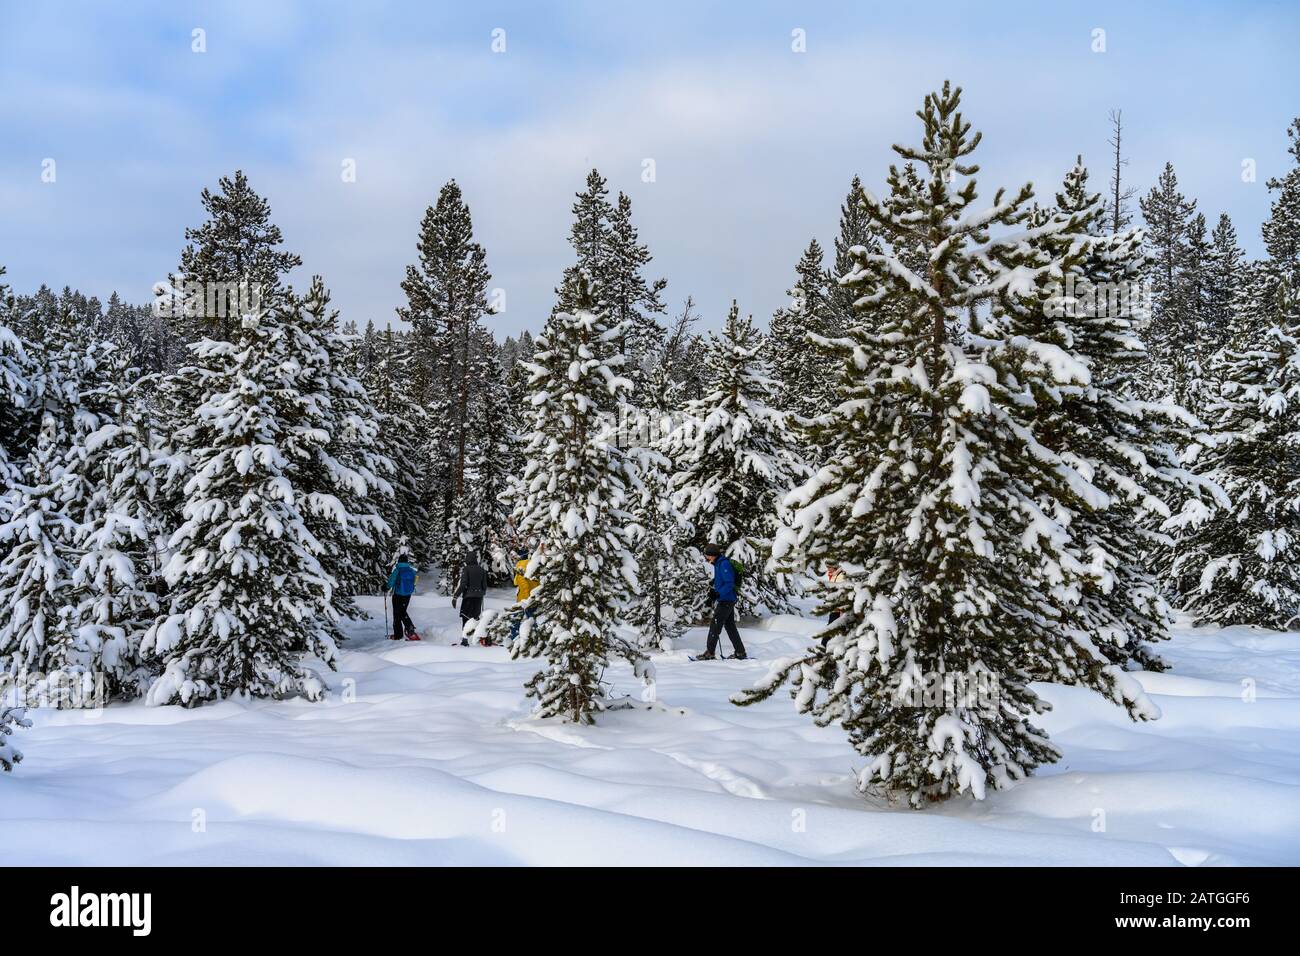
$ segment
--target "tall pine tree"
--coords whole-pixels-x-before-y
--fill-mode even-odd
[[[459,499],[465,494],[466,462],[471,450],[471,409],[482,400],[485,387],[479,355],[481,319],[490,312],[486,292],[491,276],[487,268],[485,249],[475,241],[469,208],[457,183],[453,180],[442,186],[437,203],[425,212],[417,245],[419,263],[409,266],[402,287],[409,300],[398,316],[412,324],[415,396],[428,413],[429,434],[422,436],[431,464],[429,480],[433,526],[430,547],[443,573],[443,584],[456,580],[464,551],[452,523]]]
[[[1187,200],[1180,191],[1172,164],[1167,162],[1156,184],[1146,196],[1139,199],[1139,206],[1146,221],[1149,252],[1148,276],[1151,284],[1152,312],[1144,337],[1153,366],[1148,377],[1151,397],[1170,395],[1180,404],[1185,403],[1195,371],[1195,355],[1187,347],[1198,340],[1194,304],[1187,288],[1190,230],[1196,200]]]
[[[863,204],[887,251],[857,255],[858,267],[843,280],[860,291],[860,308],[878,310],[879,327],[852,329],[844,346],[839,404],[814,426],[814,439],[835,455],[786,500],[792,516],[774,545],[774,559],[794,572],[836,565],[844,576],[816,585],[823,609],[841,612],[812,653],[777,665],[765,681],[735,701],[751,705],[791,679],[797,707],[821,724],[839,723],[868,762],[857,777],[860,788],[907,800],[912,805],[1007,786],[1060,755],[1031,719],[1049,707],[1030,688],[1030,675],[1051,672],[1057,681],[1089,687],[1126,706],[1137,719],[1155,715],[1138,686],[1086,639],[1068,629],[1069,610],[1089,572],[1073,551],[1067,532],[1072,514],[1103,504],[1106,498],[1060,455],[1038,442],[1024,411],[1031,396],[1089,381],[1086,367],[1061,347],[1010,333],[1009,298],[1038,297],[1067,267],[1043,240],[1061,231],[1072,219],[1033,226],[1029,185],[1010,195],[999,189],[990,208],[978,210],[973,153],[980,140],[960,114],[960,90],[945,86],[924,101],[922,146],[893,148],[916,169],[891,167],[887,200],[863,191]]]

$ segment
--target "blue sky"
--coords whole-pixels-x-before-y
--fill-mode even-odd
[[[1146,191],[1167,159],[1211,222],[1229,211],[1249,252],[1256,253],[1269,199],[1264,180],[1286,168],[1286,126],[1300,109],[1299,6],[1293,3],[605,3],[225,2],[111,3],[0,0],[0,261],[20,292],[44,283],[140,301],[177,265],[185,227],[201,221],[200,190],[240,167],[269,201],[289,247],[306,260],[297,284],[321,272],[346,319],[391,321],[422,213],[452,176],[464,189],[507,312],[492,320],[502,334],[541,326],[570,253],[567,242],[572,196],[593,164],[629,195],[672,309],[693,294],[710,326],[719,323],[731,298],[764,319],[782,302],[800,251],[814,235],[828,247],[851,175],[879,189],[896,143],[920,138],[914,110],[947,77],[964,87],[966,116],[983,132],[981,194],[1029,180],[1049,196],[1077,152],[1083,153],[1099,190],[1106,180],[1107,110],[1124,109],[1130,182]],[[207,52],[191,52],[193,29],[205,30]],[[1258,180],[1242,182],[1241,162],[1256,160]],[[357,182],[341,181],[343,160],[356,160]],[[505,29],[506,52],[492,53],[492,30]],[[790,49],[795,28],[806,31],[806,53]],[[56,161],[56,182],[40,179],[45,159]],[[644,159],[655,160],[656,181],[640,179]],[[1105,30],[1106,52],[1092,52],[1096,28]]]

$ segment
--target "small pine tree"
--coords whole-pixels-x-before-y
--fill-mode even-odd
[[[1206,352],[1211,358],[1228,344],[1234,333],[1246,272],[1244,251],[1240,248],[1235,230],[1229,216],[1225,212],[1220,217],[1211,237],[1211,244],[1205,270],[1206,304]]]
[[[855,175],[841,210],[839,234],[834,240],[834,261],[828,295],[828,335],[840,335],[867,316],[853,307],[857,294],[852,285],[842,284],[839,280],[854,271],[855,261],[851,250],[860,247],[868,253],[877,254],[881,251],[879,242],[871,231],[870,219],[861,206],[862,185],[859,177]]]
[[[697,549],[708,543],[718,543],[729,557],[743,566],[743,578],[736,613],[747,615],[788,612],[792,585],[785,574],[766,567],[783,497],[808,472],[797,452],[797,441],[785,413],[772,407],[775,388],[760,357],[761,343],[749,318],[742,319],[734,302],[721,334],[710,334],[706,358],[706,394],[684,406],[684,419],[663,447],[677,469],[673,478],[674,503],[694,529],[692,544]]]
[[[0,701],[0,771],[9,772],[23,759],[23,754],[14,747],[10,739],[16,729],[31,727],[31,721],[25,717],[25,708],[7,706]]]
[[[525,454],[527,464],[513,504],[513,517],[519,536],[536,544],[525,574],[539,583],[527,602],[532,615],[524,619],[511,651],[513,658],[545,656],[548,664],[525,685],[529,696],[536,698],[538,716],[561,716],[578,723],[590,723],[605,706],[600,681],[611,656],[625,657],[641,672],[645,665],[639,649],[618,634],[618,619],[625,592],[636,587],[636,568],[629,532],[627,462],[611,441],[600,410],[629,389],[630,382],[616,373],[618,359],[610,357],[610,344],[620,333],[594,306],[589,288],[581,287],[567,296],[579,306],[574,313],[555,312],[539,342],[532,363],[533,430]]]
[[[673,386],[674,401],[678,404],[697,399],[703,396],[705,372],[703,366],[704,340],[693,329],[700,316],[696,311],[693,298],[688,296],[667,335],[662,354],[662,363]]]
[[[822,265],[823,250],[815,238],[809,244],[796,267],[796,282],[789,292],[791,304],[778,309],[772,318],[763,351],[775,385],[774,405],[797,419],[809,418],[824,411],[834,386],[826,371],[825,359],[813,336],[825,337],[831,333],[832,324],[827,276]]]

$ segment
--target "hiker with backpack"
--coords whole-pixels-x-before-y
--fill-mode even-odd
[[[723,553],[719,545],[711,543],[704,547],[705,559],[713,566],[713,583],[707,603],[713,605],[713,614],[708,632],[706,651],[695,660],[711,660],[716,658],[716,652],[721,632],[725,628],[733,648],[733,659],[745,660],[747,656],[735,619],[735,608],[741,576],[735,563]]]
[[[388,577],[384,592],[392,592],[393,625],[394,633],[388,636],[390,640],[401,640],[404,635],[407,640],[420,640],[408,612],[409,603],[414,593],[418,576],[416,570],[409,562],[409,556],[404,553],[399,555],[397,563]]]
[[[465,564],[461,571],[458,584],[452,596],[453,609],[457,598],[461,599],[460,615],[463,632],[468,621],[478,619],[482,612],[482,602],[487,589],[487,572],[479,563],[477,555],[472,553],[467,555]],[[468,646],[468,638],[462,637],[461,646]]]

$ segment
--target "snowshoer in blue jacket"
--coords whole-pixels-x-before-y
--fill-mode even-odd
[[[394,633],[389,639],[400,641],[404,635],[408,640],[418,640],[413,622],[408,613],[409,603],[414,592],[417,579],[416,569],[411,565],[407,554],[400,554],[396,565],[390,574],[384,591],[392,591],[392,601],[394,620]]]
[[[714,568],[713,584],[708,601],[715,606],[707,637],[707,650],[697,660],[714,660],[721,632],[725,628],[734,650],[734,659],[745,660],[747,655],[740,637],[734,614],[737,597],[735,568],[728,557],[723,554],[720,546],[710,543],[704,547],[705,558]]]

